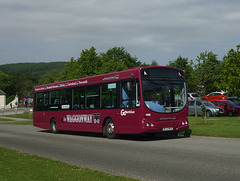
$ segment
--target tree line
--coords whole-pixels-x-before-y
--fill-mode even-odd
[[[40,63],[22,63],[10,64],[0,65],[0,89],[4,91],[7,95],[7,103],[11,101],[15,96],[16,94],[20,97],[28,96],[33,94],[33,87],[36,85],[47,83],[54,82],[57,77],[64,67],[67,62],[54,62],[46,63],[42,62]]]
[[[67,80],[84,77],[119,71],[130,68],[141,66],[150,66],[161,65],[159,60],[159,64],[155,59],[151,64],[139,61],[137,57],[133,56],[123,47],[115,47],[110,49],[103,53],[97,53],[95,47],[90,47],[92,48],[82,50],[79,57],[77,58],[72,57],[68,62],[33,63],[23,63],[0,65],[0,89],[7,93],[7,97],[11,97],[9,99],[17,94],[21,97],[28,95],[32,95],[33,86],[50,83],[57,81]],[[195,61],[180,56],[176,59],[168,63],[167,66],[176,67],[184,70],[187,80],[188,92],[198,92],[201,96],[214,91],[228,91],[231,95],[240,96],[240,50],[239,52],[240,45],[237,45],[236,50],[232,49],[220,60],[218,59],[218,55],[211,52],[201,52]]]
[[[187,79],[188,92],[197,92],[201,95],[205,95],[211,92],[220,91],[225,91],[229,92],[229,95],[234,96],[240,96],[240,50],[239,52],[240,45],[237,45],[236,50],[230,49],[228,53],[224,56],[222,60],[218,60],[218,55],[211,52],[201,52],[199,56],[197,56],[195,65],[191,59],[189,62],[188,58],[184,58],[180,56],[175,60],[169,62],[168,66],[176,67],[185,70],[185,72]]]

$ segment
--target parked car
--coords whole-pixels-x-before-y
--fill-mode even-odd
[[[196,93],[188,93],[188,100],[200,100],[201,99],[199,95]]]
[[[237,105],[233,102],[229,100],[213,100],[209,101],[211,102],[215,105],[223,109],[224,109],[224,115],[230,115],[228,116],[238,115],[240,110],[240,106]]]
[[[240,106],[240,99],[237,97],[227,97],[226,100],[229,100],[233,102],[239,106]]]
[[[229,93],[223,92],[213,92],[211,93],[206,96],[202,97],[202,100],[207,100],[208,101],[212,100],[223,99],[223,100],[227,98],[228,94]]]
[[[206,115],[207,117],[214,116],[219,116],[224,115],[224,111],[223,109],[216,106],[210,102],[201,100],[192,100],[194,101],[189,101],[189,110],[188,115],[195,115],[196,104],[198,107],[197,111],[198,115],[201,115],[202,111],[202,105],[205,104],[206,106]]]

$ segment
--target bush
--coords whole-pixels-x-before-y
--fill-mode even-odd
[[[6,104],[8,104],[15,99],[15,95],[10,95],[12,96],[7,97],[6,102]]]

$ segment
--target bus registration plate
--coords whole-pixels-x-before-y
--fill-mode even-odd
[[[173,127],[166,127],[162,129],[164,130],[162,131],[173,131]]]

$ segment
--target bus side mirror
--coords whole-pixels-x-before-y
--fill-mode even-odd
[[[140,100],[137,100],[136,105],[136,107],[140,107]]]

